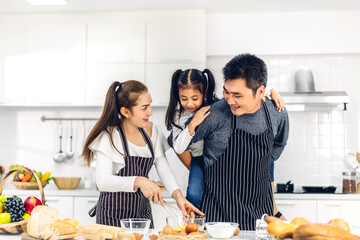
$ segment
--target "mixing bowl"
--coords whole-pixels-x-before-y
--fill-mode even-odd
[[[205,224],[208,234],[213,238],[221,239],[225,239],[232,238],[234,234],[237,227],[238,227],[238,223],[228,222],[209,222]]]
[[[137,233],[146,235],[148,232],[150,226],[151,220],[142,218],[127,218],[129,219],[124,219],[120,220],[121,226],[127,233]]]

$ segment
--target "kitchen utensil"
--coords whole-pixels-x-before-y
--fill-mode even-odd
[[[67,159],[67,158],[66,154],[62,151],[62,123],[60,120],[59,129],[59,134],[60,148],[59,152],[55,154],[54,159],[55,162],[62,162]]]
[[[67,159],[72,159],[74,155],[73,148],[73,129],[72,120],[70,123],[70,150],[66,155]]]
[[[328,187],[320,186],[303,186],[302,188],[305,194],[306,193],[335,193],[336,189],[336,187],[334,186],[326,186]]]
[[[276,186],[277,190],[277,193],[293,193],[294,189],[294,184],[291,183],[291,181],[289,181],[285,184],[278,183]]]
[[[147,234],[150,226],[151,221],[150,219],[138,218],[130,218],[126,219],[121,219],[120,222],[122,228],[128,233],[137,233],[145,235]]]
[[[212,238],[223,239],[227,239],[232,238],[239,224],[238,223],[228,222],[210,222],[205,224],[208,233]]]
[[[59,189],[75,189],[78,185],[81,179],[81,177],[54,177],[54,181],[56,185]]]

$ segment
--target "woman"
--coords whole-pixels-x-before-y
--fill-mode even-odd
[[[164,206],[163,198],[159,187],[148,179],[148,174],[153,164],[154,164],[161,179],[167,189],[176,201],[179,208],[186,213],[194,215],[193,211],[203,214],[184,198],[178,186],[164,153],[169,147],[159,127],[148,120],[152,114],[151,105],[151,97],[146,86],[138,81],[130,80],[123,83],[117,82],[112,83],[107,93],[105,104],[102,115],[92,130],[85,143],[82,155],[89,165],[96,158],[96,180],[100,193],[97,209],[96,223],[120,227],[120,220],[124,218],[143,218],[152,219],[150,201],[159,202]]]

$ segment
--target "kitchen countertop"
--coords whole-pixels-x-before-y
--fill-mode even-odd
[[[310,193],[275,193],[275,200],[303,200],[360,200],[360,194],[353,193],[353,194],[332,193],[327,194],[325,193],[314,194]]]
[[[241,231],[238,236],[231,238],[233,239],[237,239],[252,240],[256,240],[256,235],[255,231]],[[19,235],[6,235],[0,234],[0,240],[21,240],[21,236]],[[148,235],[155,234],[157,235],[160,230],[158,229],[153,229],[151,230],[150,230]],[[75,239],[81,240],[85,239],[81,237]],[[149,238],[147,237],[145,238],[142,239],[144,240],[148,240]],[[207,239],[211,239],[213,238],[209,238]]]

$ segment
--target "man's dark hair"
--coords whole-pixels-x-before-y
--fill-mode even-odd
[[[232,80],[241,78],[245,80],[248,88],[252,89],[253,93],[255,94],[258,88],[262,85],[266,88],[267,80],[267,69],[266,65],[264,61],[254,55],[246,53],[247,54],[242,54],[238,55],[233,58],[227,63],[223,69],[224,78],[225,82]]]

